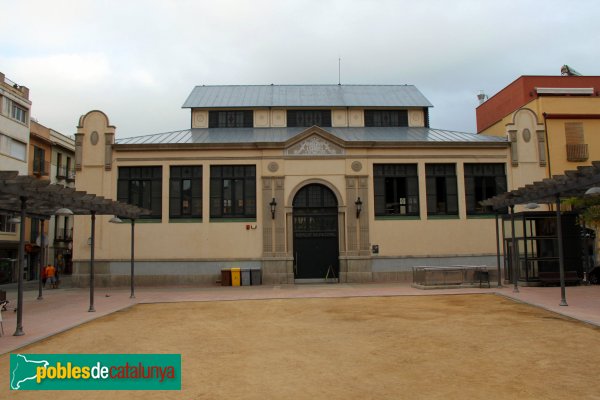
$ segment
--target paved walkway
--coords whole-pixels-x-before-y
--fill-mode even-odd
[[[89,289],[67,288],[43,290],[43,300],[37,300],[38,294],[37,285],[29,282],[25,285],[23,317],[23,328],[25,335],[17,337],[13,336],[16,326],[16,315],[13,311],[17,299],[16,285],[5,285],[0,288],[7,291],[7,298],[10,302],[8,311],[2,311],[4,336],[0,337],[0,354],[10,352],[86,322],[139,303],[198,301],[218,301],[287,298],[379,296],[430,295],[449,295],[479,293],[498,294],[547,309],[600,327],[600,286],[583,286],[567,287],[566,292],[568,306],[559,306],[560,298],[560,287],[521,287],[519,293],[513,293],[512,286],[486,288],[421,290],[413,288],[405,283],[339,284],[257,286],[241,287],[148,287],[136,288],[136,299],[130,299],[129,289],[96,288],[94,299],[95,312],[89,312],[90,298]]]

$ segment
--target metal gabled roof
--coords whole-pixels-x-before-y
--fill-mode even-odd
[[[201,128],[184,130],[115,140],[117,145],[149,145],[172,144],[236,144],[259,143],[283,143],[297,135],[313,128],[297,127],[287,127],[285,128],[217,128],[211,129]],[[460,144],[464,143],[479,144],[508,144],[507,140],[502,137],[491,136],[428,128],[404,127],[394,127],[386,128],[376,127],[338,128],[327,127],[322,129],[344,141],[357,143],[364,142],[394,142],[438,144]]]
[[[432,105],[414,85],[224,85],[222,86],[196,86],[189,95],[182,108],[250,108],[273,107],[432,107]]]

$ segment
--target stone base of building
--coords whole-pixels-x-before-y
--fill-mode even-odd
[[[234,267],[258,269],[262,270],[262,283],[266,285],[294,284],[293,257],[282,257],[258,260],[180,261],[135,261],[135,286],[197,286],[218,285],[221,279],[221,269]],[[413,283],[413,266],[451,266],[458,265],[487,266],[490,271],[489,278],[492,285],[497,284],[496,255],[473,256],[406,258],[359,256],[340,257],[339,283],[396,282]],[[128,287],[131,281],[131,264],[127,261],[95,261],[95,287]],[[72,287],[89,287],[89,261],[75,261],[73,264]]]
[[[293,262],[293,258],[274,258],[272,259],[264,259],[262,262],[262,282],[267,285],[286,284],[294,284]]]

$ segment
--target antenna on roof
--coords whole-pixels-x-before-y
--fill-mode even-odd
[[[564,76],[582,76],[581,74],[571,67],[570,67],[567,65],[563,65],[561,68],[561,75]]]
[[[483,90],[480,90],[479,94],[477,96],[480,105],[484,103],[488,98],[488,97],[484,92]]]
[[[341,58],[338,58],[338,85],[341,85]]]

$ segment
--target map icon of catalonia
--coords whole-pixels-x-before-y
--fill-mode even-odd
[[[50,363],[45,360],[32,360],[27,358],[26,355],[18,354],[14,355],[11,355],[11,359],[15,355],[10,365],[14,367],[11,372],[11,379],[10,384],[12,390],[20,390],[22,384],[28,381],[36,379],[37,371],[37,367],[47,367]]]

